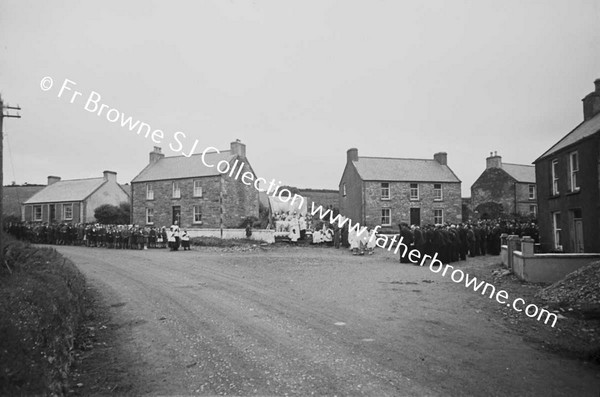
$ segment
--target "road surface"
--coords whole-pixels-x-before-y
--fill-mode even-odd
[[[212,249],[172,252],[165,250],[139,251],[76,247],[57,247],[62,254],[73,260],[110,305],[114,323],[125,325],[129,333],[122,341],[123,352],[134,364],[128,369],[136,379],[128,392],[133,394],[266,395],[369,395],[377,396],[432,395],[579,395],[598,395],[600,384],[597,367],[538,350],[509,329],[489,310],[490,300],[423,268],[399,263],[389,255],[354,257],[347,252],[324,248],[281,247],[247,252],[222,252]],[[468,260],[496,260],[489,257]]]

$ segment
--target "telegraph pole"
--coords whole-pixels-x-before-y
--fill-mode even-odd
[[[16,115],[8,113],[9,112],[5,113],[5,110],[21,110],[20,106],[12,107],[4,104],[0,96],[0,226],[3,230],[0,230],[0,264],[4,264],[4,243],[3,234],[4,230],[3,219],[3,139],[4,135],[3,128],[3,120],[5,117],[10,118],[22,118],[18,113]]]

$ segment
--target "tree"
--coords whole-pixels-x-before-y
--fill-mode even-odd
[[[122,202],[117,206],[109,204],[105,204],[98,207],[94,210],[94,216],[99,223],[106,224],[128,224],[130,219],[130,204],[126,202]]]

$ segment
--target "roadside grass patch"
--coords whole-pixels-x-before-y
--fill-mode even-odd
[[[225,248],[240,247],[257,246],[262,244],[266,244],[266,242],[260,240],[256,240],[244,238],[240,239],[223,239],[216,237],[194,237],[190,239],[190,244],[194,246],[209,247],[220,247]]]
[[[4,236],[5,263],[0,264],[0,395],[62,395],[68,391],[68,371],[73,360],[72,353],[75,335],[84,310],[84,295],[86,288],[85,278],[74,265],[51,248],[39,248]]]

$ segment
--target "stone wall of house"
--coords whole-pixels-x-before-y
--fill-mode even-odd
[[[462,208],[461,187],[460,183],[442,183],[442,200],[434,200],[434,182],[419,183],[419,197],[416,201],[410,199],[410,182],[389,182],[390,188],[390,199],[382,199],[382,182],[366,181],[365,186],[365,198],[366,204],[364,225],[372,226],[382,225],[381,231],[397,231],[399,223],[404,222],[408,224],[415,223],[411,221],[411,208],[418,208],[420,216],[420,225],[434,224],[434,209],[443,209],[443,222],[449,222],[454,223],[461,222],[462,216]],[[386,226],[382,224],[382,209],[389,208],[391,213],[390,226]]]
[[[502,205],[504,214],[510,214],[515,212],[515,180],[503,170],[499,168],[487,168],[471,187],[471,201],[472,209],[476,211],[479,205],[491,202],[497,203]],[[479,216],[484,215],[479,212]]]
[[[257,178],[243,157],[244,165],[241,172],[235,171],[234,176],[239,175],[237,179],[228,175],[223,175],[223,217],[224,227],[229,228],[238,228],[243,220],[247,217],[259,217],[259,203],[258,192],[254,185],[254,180]],[[251,173],[254,178],[247,177],[243,180],[243,175],[247,172]]]
[[[173,207],[179,206],[181,212],[180,221],[181,227],[220,227],[220,203],[221,175],[199,178],[192,178],[136,183],[132,184],[132,216],[134,224],[146,225],[146,208],[154,209],[154,226],[170,226],[173,221]],[[202,213],[202,224],[193,223],[193,205],[199,205]],[[202,197],[194,197],[193,192],[194,180],[202,180]],[[173,181],[178,181],[181,194],[181,198],[173,198]],[[148,200],[146,195],[148,183],[152,185],[154,196],[153,200]]]

